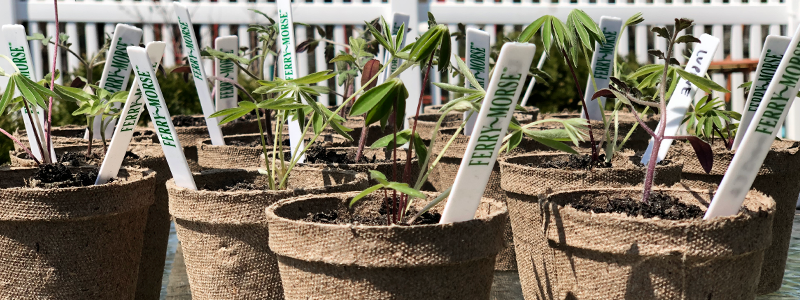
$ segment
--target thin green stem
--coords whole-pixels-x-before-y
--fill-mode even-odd
[[[258,109],[255,109],[256,115],[257,116],[259,132],[261,141],[262,149],[264,155],[266,171],[267,175],[269,178],[269,186],[270,190],[274,190],[275,188],[274,178],[271,173],[268,158],[268,153],[266,145],[266,141],[262,124],[260,121],[260,115]]]

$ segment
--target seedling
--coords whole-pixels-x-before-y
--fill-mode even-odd
[[[87,122],[87,127],[90,136],[92,136],[95,119],[99,118],[101,123],[100,132],[103,147],[105,153],[107,149],[105,131],[113,119],[119,115],[119,109],[113,107],[113,103],[124,103],[128,95],[128,91],[122,91],[112,94],[108,91],[97,86],[89,85],[95,93],[88,92],[82,89],[63,86],[56,86],[56,92],[62,99],[76,102],[79,108],[72,113],[73,116],[85,115]],[[87,156],[91,155],[93,139],[88,139]]]

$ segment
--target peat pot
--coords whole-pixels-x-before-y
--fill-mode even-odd
[[[543,163],[568,160],[570,155],[562,152],[542,151],[508,156],[497,158],[500,169],[500,188],[504,190],[508,206],[516,257],[527,259],[516,259],[516,263],[524,295],[529,299],[543,298],[536,280],[540,275],[541,266],[536,259],[528,259],[533,256],[537,258],[539,249],[532,247],[532,240],[540,244],[545,242],[538,232],[542,226],[541,220],[531,212],[538,208],[538,196],[562,189],[600,187],[622,187],[642,184],[644,177],[644,167],[636,164],[640,158],[629,151],[620,152],[612,159],[612,168],[595,168],[591,170],[563,169],[539,167]],[[682,161],[667,161],[666,165],[657,165],[655,184],[672,185],[680,181]]]
[[[765,253],[758,290],[759,295],[774,292],[780,289],[783,279],[791,237],[796,204],[800,190],[800,157],[797,153],[800,149],[800,142],[787,140],[776,140],[771,147],[752,186],[755,189],[773,198],[776,203],[776,209],[772,232],[772,243]],[[707,174],[700,165],[689,143],[675,142],[670,149],[667,158],[676,157],[685,157],[681,182],[689,186],[710,189],[716,189],[721,181],[736,151],[728,151],[722,142],[718,141],[712,144],[714,156],[713,170]]]
[[[140,167],[155,171],[156,182],[155,189],[155,200],[148,210],[144,237],[145,236],[139,268],[139,275],[136,294],[136,299],[157,299],[160,295],[170,229],[170,216],[168,210],[168,197],[165,184],[172,176],[160,144],[146,143],[131,143],[128,151],[130,152],[123,161],[123,166]],[[35,167],[35,162],[24,152],[11,152],[11,167]],[[93,151],[98,157],[89,161],[70,162],[62,161],[62,163],[74,166],[81,166],[86,165],[99,166],[102,162],[101,158],[104,154],[101,148],[95,148]],[[65,152],[85,153],[87,146],[55,146],[55,152],[60,157]]]
[[[50,189],[28,188],[25,181],[35,173],[36,168],[12,168],[0,170],[0,299],[134,299],[148,209],[153,204],[156,175],[151,170],[135,168],[123,168],[115,180],[105,185]]]
[[[190,116],[181,115],[171,117],[180,142],[191,169],[195,172],[202,170],[197,163],[198,159],[198,145],[202,140],[210,138],[208,129],[203,115],[196,115]],[[220,126],[222,132],[224,136],[259,132],[258,125],[258,120],[256,120],[254,115],[247,115],[247,118],[241,118]]]
[[[245,134],[233,135],[224,137],[225,145],[212,145],[211,140],[207,139],[203,140],[198,146],[198,162],[201,167],[207,169],[226,169],[233,168],[237,169],[256,168],[263,164],[263,148],[261,144],[261,135],[258,133]],[[323,134],[318,137],[317,143],[321,146],[326,147],[348,145],[349,141],[343,137],[337,134]],[[285,145],[289,145],[289,137],[285,136],[283,143]],[[304,140],[306,145],[314,135],[312,134]],[[269,145],[266,151],[272,152],[273,146]]]
[[[295,168],[289,176],[288,189],[275,191],[267,189],[266,177],[253,170],[210,170],[195,175],[196,185],[203,188],[196,191],[176,186],[173,179],[166,183],[169,194],[169,209],[175,220],[176,231],[181,244],[193,299],[197,300],[244,299],[284,299],[275,256],[268,246],[268,231],[264,211],[266,207],[280,200],[302,195],[364,190],[367,186],[366,176],[353,172],[337,170],[324,170],[313,168]],[[252,183],[251,189],[229,188],[242,183]]]
[[[51,140],[54,147],[78,145],[86,146],[88,143],[88,139],[84,139],[86,132],[86,126],[66,125],[65,126],[53,127],[51,131]],[[132,141],[138,143],[158,143],[158,138],[152,128],[137,126],[134,130]],[[27,131],[22,129],[15,132],[14,136],[18,138],[26,147],[30,147]],[[93,141],[93,147],[98,147],[102,149],[102,143],[99,138]],[[14,143],[14,150],[19,151],[24,151],[18,144]],[[110,143],[111,136],[107,136],[107,143]]]
[[[328,224],[305,221],[307,216],[319,213],[338,212],[339,218],[355,215],[383,219],[378,210],[384,199],[384,192],[378,191],[367,195],[350,209],[347,204],[358,192],[303,196],[282,201],[270,206],[266,213],[269,224],[269,246],[276,253],[286,299],[454,299],[489,299],[496,256],[503,246],[503,230],[507,218],[505,205],[496,200],[484,198],[473,220],[447,224],[400,226],[396,225]],[[421,208],[439,194],[429,193],[426,201],[413,201],[414,209]],[[439,205],[434,210],[441,211],[443,206]]]
[[[742,209],[737,216],[721,217],[710,220],[694,219],[674,220],[634,217],[619,213],[596,213],[578,210],[569,205],[582,199],[603,206],[611,199],[621,197],[641,198],[642,187],[627,188],[587,188],[550,194],[532,210],[526,212],[528,221],[539,226],[531,229],[543,239],[527,240],[526,246],[531,247],[530,259],[537,261],[533,270],[536,275],[533,288],[540,299],[754,299],[764,253],[770,243],[775,204],[771,198],[755,190],[748,193]],[[682,203],[697,205],[704,211],[713,195],[710,191],[679,188],[655,188],[653,191],[679,198]],[[541,217],[543,222],[535,221],[532,216]]]

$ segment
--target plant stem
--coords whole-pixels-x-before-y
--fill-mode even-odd
[[[107,153],[107,147],[105,133],[106,128],[108,124],[107,122],[104,126],[101,118],[101,129],[100,133],[101,137],[101,141],[103,146],[103,152],[106,153]],[[110,123],[110,120],[109,121]]]
[[[393,141],[394,143],[392,149],[393,156],[392,161],[392,174],[393,178],[392,181],[397,182],[397,146],[397,126],[393,126]],[[401,216],[399,210],[399,206],[398,204],[396,190],[393,190],[393,207],[395,210],[395,224],[398,222]],[[399,97],[395,97],[393,105],[393,110],[397,116],[398,102]],[[410,158],[406,156],[407,162]]]
[[[47,132],[45,133],[46,139],[46,145],[44,146],[48,151],[47,155],[50,156],[49,152],[51,143],[52,117],[53,96],[49,97],[48,112],[47,111],[48,117],[46,124],[45,124]],[[52,66],[51,78],[50,87],[51,91],[54,91],[56,66],[58,54],[58,47],[54,47],[54,54]],[[57,4],[58,0],[54,0],[54,4],[55,20],[54,19],[56,33],[60,32],[59,26],[58,11],[58,6]],[[90,143],[91,145],[91,138]]]
[[[664,123],[663,126],[658,126],[656,130],[658,131],[654,137],[654,142],[650,159],[648,163],[643,190],[643,196],[642,201],[647,204],[650,195],[655,174],[655,169],[657,162],[658,154],[660,150],[661,143],[665,134],[665,130],[667,118],[666,101],[666,84],[667,74],[673,46],[678,32],[674,31],[670,40],[667,50],[664,62],[664,69],[659,90],[660,95],[659,110],[661,117],[661,122]],[[634,113],[639,121],[638,115]]]
[[[274,176],[271,174],[268,158],[268,153],[266,145],[266,141],[264,133],[264,130],[260,121],[258,121],[259,132],[265,161],[265,165],[269,182],[269,186],[270,190],[274,190],[275,188]],[[257,119],[260,119],[258,109],[255,110]]]
[[[20,146],[36,163],[37,165],[41,164],[39,160],[34,156],[28,148],[15,137],[6,131],[1,128],[0,129],[0,133],[2,133],[12,140],[14,142]]]
[[[366,138],[368,134],[369,126],[365,120],[365,123],[363,127],[360,135],[358,147],[356,155],[356,160],[355,158],[356,163],[360,161],[361,159],[366,142]]]
[[[412,127],[411,135],[409,139],[409,146],[406,151],[407,151],[406,162],[404,172],[404,177],[403,182],[411,184],[410,180],[411,166],[412,154],[412,150],[414,146],[416,129],[417,125],[418,117],[420,112],[426,85],[429,78],[430,71],[432,66],[433,55],[431,55],[427,65],[426,71],[422,82],[420,94]]]
[[[584,108],[584,115],[587,121],[591,147],[592,157],[592,162],[597,161],[598,157],[596,146],[596,142],[593,136],[590,116],[588,114],[588,107],[583,96],[583,92],[579,84],[577,76],[568,55],[564,49],[560,49],[563,55],[572,75],[576,88],[578,92],[578,97],[580,97],[582,104]]]
[[[89,157],[91,154],[93,139],[93,126],[94,117],[87,117],[87,128],[89,132],[89,136],[88,143],[87,152],[86,156]]]

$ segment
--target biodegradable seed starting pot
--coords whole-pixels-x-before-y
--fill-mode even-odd
[[[621,143],[632,129],[633,131],[624,146],[622,147],[636,151],[641,151],[647,148],[651,136],[643,129],[639,126],[635,116],[631,113],[626,111],[620,111],[618,119],[618,130],[617,143]],[[592,133],[596,141],[605,141],[605,129],[602,120],[592,119],[591,123],[592,127]],[[541,119],[560,119],[583,118],[583,114],[576,112],[563,113],[543,114]],[[648,127],[654,130],[658,125],[659,115],[649,114],[641,117]],[[613,115],[607,114],[606,118],[609,123],[610,121],[609,134],[613,140],[614,130]],[[589,148],[590,144],[588,137],[586,137],[584,142],[580,143],[582,147]]]
[[[165,182],[172,177],[163,152],[159,144],[132,143],[129,147],[129,153],[123,161],[123,165],[129,167],[141,167],[155,171],[155,177],[156,181],[154,202],[149,207],[146,215],[147,221],[144,233],[145,237],[141,252],[136,293],[136,299],[154,299],[159,297],[161,289],[163,272],[166,259],[166,253],[169,239],[170,223],[170,217],[168,209],[168,197]],[[83,166],[96,166],[101,163],[102,147],[93,150],[94,157],[87,160],[82,157],[76,157],[71,160],[63,160],[60,162],[74,167]],[[35,162],[27,156],[26,152],[11,152],[11,167],[36,167]],[[54,148],[59,158],[65,153],[72,153],[80,155],[86,153],[86,145],[80,146],[61,146]]]
[[[211,170],[195,176],[199,191],[178,187],[171,179],[166,185],[169,195],[169,209],[175,220],[176,231],[182,247],[193,299],[284,299],[275,256],[268,246],[268,233],[264,208],[280,200],[307,194],[319,194],[360,190],[367,187],[366,176],[355,172],[298,167],[291,171],[288,182],[288,189],[273,191],[266,188],[266,177],[253,170]]]
[[[205,139],[199,144],[198,153],[198,162],[201,167],[207,169],[240,169],[253,168],[263,164],[263,148],[261,142],[261,137],[259,133],[225,136],[225,145],[212,145],[210,139]],[[321,147],[332,147],[349,146],[350,141],[337,134],[323,134],[318,137],[318,142]],[[285,135],[283,144],[289,149],[289,137]],[[313,136],[313,133],[306,137],[305,143],[308,143]],[[273,145],[268,145],[266,150],[272,152]]]
[[[54,147],[74,145],[85,145],[89,142],[84,137],[86,133],[86,126],[68,125],[57,127],[52,128],[51,135],[51,139]],[[136,127],[133,136],[132,142],[143,143],[158,143],[158,138],[152,128],[142,127]],[[26,147],[30,146],[26,130],[23,129],[18,131],[14,134]],[[93,148],[98,147],[102,150],[102,143],[99,139],[93,140]],[[18,144],[14,143],[14,150],[19,151],[24,151]],[[111,136],[107,136],[108,142],[110,142]]]
[[[621,187],[637,185],[643,182],[645,167],[637,165],[639,158],[630,151],[619,152],[613,160],[610,168],[577,169],[567,168],[546,168],[541,166],[548,163],[569,161],[570,154],[548,151],[541,151],[524,154],[507,156],[497,159],[500,166],[500,185],[505,194],[508,205],[516,257],[516,261],[523,292],[528,298],[542,295],[536,282],[541,274],[541,265],[538,260],[540,250],[530,245],[546,243],[536,232],[541,229],[541,222],[532,212],[539,207],[537,197],[560,189],[606,187]],[[660,184],[672,185],[680,181],[682,162],[669,160],[666,165],[657,165],[655,183]]]
[[[772,231],[772,242],[765,252],[758,290],[758,294],[767,294],[780,289],[783,279],[791,237],[797,199],[800,192],[800,173],[796,171],[800,168],[800,155],[796,155],[800,149],[800,142],[788,140],[777,140],[773,144],[751,188],[757,190],[774,199],[776,203],[776,208]],[[674,143],[667,155],[667,159],[675,157],[685,157],[681,182],[692,187],[716,190],[724,175],[736,151],[729,151],[721,141],[716,141],[712,146],[714,157],[713,167],[710,173],[706,174],[698,160],[692,157],[694,152],[692,148],[688,143],[678,142]]]
[[[429,180],[436,191],[442,192],[452,186],[459,168],[469,140],[469,136],[459,134],[443,154],[441,159],[429,176]],[[517,269],[513,242],[513,238],[510,221],[506,228],[504,237],[508,246],[499,253],[495,269],[499,271],[511,271]],[[500,168],[499,164],[495,164],[485,191],[483,196],[489,198],[497,200],[505,203],[506,199],[505,191],[500,188]],[[540,151],[549,149],[549,148],[529,138],[524,138],[517,148],[513,149],[511,154],[517,154],[532,151]],[[432,153],[440,153],[448,141],[452,138],[455,133],[456,129],[446,129],[439,132]]]
[[[434,112],[432,113],[428,113],[420,114],[417,120],[417,124],[416,131],[424,141],[430,141],[432,137],[433,131],[438,121],[442,114],[441,112]],[[459,127],[464,120],[464,115],[462,112],[450,111],[439,126],[440,129]],[[535,107],[527,107],[529,108],[527,112],[515,111],[513,116],[522,124],[526,124],[537,120],[539,109]],[[408,117],[409,129],[413,124],[415,116]]]
[[[619,213],[595,213],[574,208],[574,203],[587,201],[596,206],[604,206],[621,197],[630,197],[638,202],[642,192],[641,187],[628,188],[593,188],[558,192],[547,196],[540,205],[522,215],[526,221],[534,224],[530,236],[538,235],[542,238],[529,239],[522,247],[530,247],[531,260],[535,261],[533,282],[523,283],[527,296],[545,299],[754,299],[765,248],[770,245],[772,221],[776,206],[770,197],[756,191],[749,192],[743,208],[738,215],[702,221],[702,215],[693,219],[670,220],[653,218],[633,217]],[[654,192],[678,198],[681,203],[698,206],[703,212],[713,195],[707,191],[655,187]]]
[[[347,224],[328,224],[306,221],[310,214],[336,212],[341,220],[356,216],[381,218],[379,208],[383,202],[384,193],[378,190],[361,199],[350,209],[347,204],[358,192],[303,196],[278,202],[269,207],[266,214],[269,224],[269,246],[276,253],[286,299],[489,299],[496,256],[503,246],[503,233],[507,211],[504,204],[485,197],[474,220],[445,224],[398,226]],[[437,195],[428,192],[428,199],[413,201],[414,209],[420,209]]]
[[[185,155],[193,171],[199,171],[201,167],[197,164],[198,158],[198,144],[204,140],[209,138],[209,130],[206,124],[205,118],[201,115],[190,116],[181,115],[172,117],[172,121],[182,146],[183,146]],[[259,133],[257,120],[254,115],[247,115],[244,117],[233,121],[220,126],[223,135],[232,135],[252,133]]]
[[[370,170],[376,170],[382,173],[391,181],[395,181],[399,182],[402,180],[406,159],[406,151],[402,149],[397,149],[397,164],[396,168],[397,180],[393,179],[393,153],[383,148],[379,149],[363,148],[363,159],[358,163],[353,163],[355,159],[357,151],[357,147],[335,147],[325,148],[319,147],[317,148],[310,148],[306,155],[306,162],[302,166],[325,169],[336,169],[354,171],[360,173],[368,174]],[[417,157],[414,157],[411,163],[411,179],[416,180],[420,170]],[[288,164],[290,156],[287,151],[283,154]],[[429,185],[427,182],[423,189],[428,189]],[[272,155],[270,152],[270,163],[272,163]],[[261,168],[265,160],[261,159]],[[281,162],[274,162],[279,165]]]
[[[156,174],[150,170],[133,168],[123,168],[114,181],[103,185],[52,189],[28,188],[27,179],[32,177],[37,169],[33,168],[13,168],[0,171],[0,254],[0,283],[0,299],[133,299],[137,284],[137,278],[148,209],[153,203]]]

